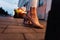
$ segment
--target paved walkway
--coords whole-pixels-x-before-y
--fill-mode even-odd
[[[11,17],[0,17],[0,40],[44,40],[45,32],[46,28],[44,29],[39,29],[31,27],[32,26],[27,26],[23,25],[22,21],[23,23],[23,19],[19,19]],[[42,21],[40,22],[46,26],[46,21]]]

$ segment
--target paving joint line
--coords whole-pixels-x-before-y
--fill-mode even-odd
[[[5,33],[3,32],[7,29],[8,25],[7,25],[1,33]]]
[[[24,38],[24,40],[27,40],[24,33],[22,33]]]

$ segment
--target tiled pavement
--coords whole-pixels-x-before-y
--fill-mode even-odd
[[[43,25],[44,23],[45,27],[44,29],[41,29],[33,28],[33,26],[31,27],[32,26],[27,26],[23,25],[23,19],[19,19],[11,17],[0,17],[0,40],[44,40],[45,32],[46,28],[46,21],[42,21],[40,20]]]

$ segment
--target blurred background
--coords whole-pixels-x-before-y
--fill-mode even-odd
[[[6,13],[3,13],[4,14],[12,16],[14,16],[15,12],[14,14],[14,9],[17,9],[18,7],[22,7],[28,0],[23,1],[25,0],[0,0],[0,15],[1,13],[2,15],[2,10]],[[50,11],[51,1],[52,0],[40,0],[40,2],[38,3],[43,4],[37,8],[37,11],[39,19],[43,19],[47,20],[48,14],[49,9]]]
[[[0,8],[1,8],[6,11],[7,11],[9,15],[14,16],[14,9],[19,7],[17,6],[18,4],[18,0],[0,0]]]

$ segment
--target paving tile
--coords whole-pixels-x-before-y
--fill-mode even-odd
[[[2,33],[19,33],[19,29],[7,29]]]
[[[8,29],[27,29],[28,27],[21,26],[9,25],[8,24]]]
[[[22,32],[23,33],[35,33],[35,31],[31,29],[20,29],[20,34]],[[22,30],[23,31],[21,31],[21,30]]]
[[[5,22],[0,22],[0,25],[17,25],[17,23]]]
[[[15,26],[13,25],[17,26],[19,24],[15,23],[11,23],[7,25],[10,25]]]
[[[18,23],[17,25],[19,26],[23,26],[23,23]]]
[[[23,23],[23,19],[21,19],[10,17],[0,17],[0,40],[44,40],[44,37],[46,28],[44,29],[39,29],[31,28],[28,26],[24,26]],[[40,21],[42,24],[46,25],[45,21]],[[5,27],[6,27],[8,28],[4,30]],[[7,25],[8,25],[8,26],[7,27]],[[2,34],[2,32],[3,32],[3,33]],[[24,35],[23,36],[23,34],[24,34]]]
[[[24,40],[24,38],[22,34],[0,34],[0,40]]]
[[[26,33],[25,36],[26,40],[44,40],[44,34],[42,33]]]
[[[8,26],[4,33],[28,33],[35,32],[35,31],[28,27],[20,26]]]
[[[1,29],[3,29],[8,26],[6,25],[2,25],[1,23],[0,28]]]
[[[11,23],[12,22],[16,22],[16,20],[14,18],[13,20],[9,19],[0,19],[0,22],[6,22]]]
[[[44,21],[40,20],[40,23],[44,25],[46,28],[47,23],[48,22]]]
[[[0,33],[2,33],[2,31],[8,26],[6,25],[0,25]]]
[[[17,22],[20,22],[21,21],[22,23],[23,19],[16,19]]]
[[[11,23],[8,22],[0,22],[0,25],[7,25]]]
[[[17,29],[8,29],[8,28],[3,32],[6,33],[27,33],[36,32],[31,29],[23,29],[25,28]]]
[[[46,31],[46,29],[39,29],[33,28],[33,30],[37,33],[41,33],[41,32],[45,33]]]
[[[3,33],[1,32],[5,29],[0,29],[0,33]]]
[[[16,20],[18,24],[22,24],[23,23],[23,19],[19,19],[19,21],[17,18]]]

